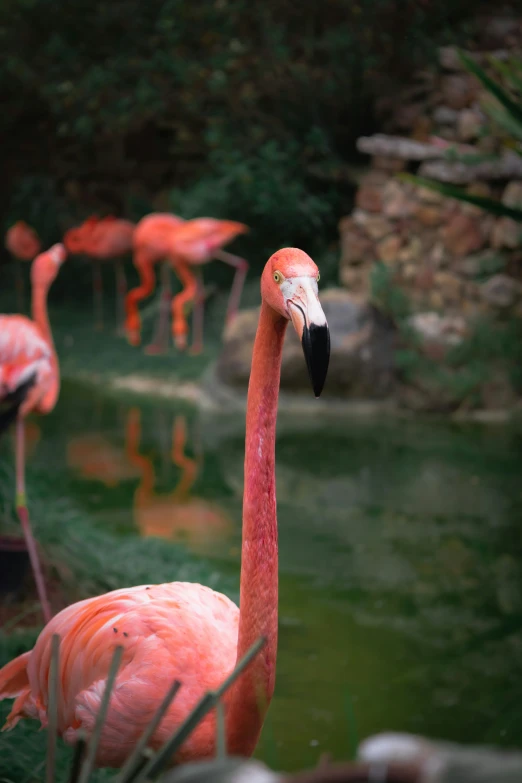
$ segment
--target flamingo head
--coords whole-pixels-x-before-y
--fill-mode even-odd
[[[315,396],[320,397],[327,374],[330,352],[330,337],[327,321],[318,297],[319,270],[313,260],[301,250],[294,248],[285,248],[272,255],[265,266],[261,280],[261,292],[263,300],[275,311],[288,320],[291,320],[301,342],[310,378]]]
[[[31,270],[31,277],[33,285],[42,285],[49,286],[55,279],[62,264],[65,260],[67,255],[67,251],[63,244],[57,243],[46,251],[37,256],[33,263]]]

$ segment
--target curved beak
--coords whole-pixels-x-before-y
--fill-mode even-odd
[[[323,389],[328,369],[330,352],[330,336],[327,322],[318,298],[317,283],[312,277],[292,278],[291,285],[292,290],[286,301],[289,314],[301,342],[310,378],[315,396],[319,397]]]

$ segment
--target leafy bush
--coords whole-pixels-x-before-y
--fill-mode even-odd
[[[186,218],[207,215],[224,218],[232,216],[254,228],[253,233],[241,243],[262,263],[267,256],[283,245],[294,245],[306,248],[311,252],[324,244],[326,233],[335,229],[335,216],[338,199],[335,191],[331,188],[322,194],[313,191],[299,160],[299,145],[292,140],[284,144],[274,140],[263,143],[256,154],[247,155],[232,147],[212,150],[209,155],[209,173],[199,180],[188,190],[177,188],[171,192],[171,209]]]
[[[404,321],[410,315],[411,311],[410,303],[406,294],[399,286],[394,284],[393,279],[393,270],[387,265],[382,262],[375,262],[371,270],[370,287],[372,302],[382,311],[393,318],[399,325],[404,327]]]
[[[85,183],[96,182],[119,196],[113,200],[123,212],[139,182],[150,195],[176,183],[175,203],[183,213],[225,213],[254,225],[253,243],[271,247],[286,242],[307,244],[335,234],[336,217],[351,204],[339,206],[340,188],[317,174],[354,155],[354,139],[372,128],[372,98],[407,76],[416,63],[423,63],[475,5],[474,0],[442,0],[434,5],[422,0],[328,0],[321,6],[270,1],[255,8],[243,0],[222,0],[194,5],[183,0],[115,0],[109,4],[106,0],[5,0],[0,7],[0,85],[3,170],[8,189],[21,177],[40,172],[55,181],[77,183],[80,208],[89,210]],[[150,209],[142,198],[139,212]]]
[[[25,220],[38,232],[44,246],[48,246],[59,238],[59,229],[57,223],[57,216],[62,210],[62,205],[58,195],[55,182],[49,177],[36,175],[29,175],[18,180],[11,196],[1,227],[3,234],[16,220]]]

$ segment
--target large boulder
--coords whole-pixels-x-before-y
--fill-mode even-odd
[[[362,301],[343,289],[330,289],[321,293],[321,302],[330,327],[331,343],[330,364],[326,388],[327,393],[355,398],[377,399],[385,397],[392,392],[394,373],[394,358],[395,330],[391,322],[366,301]],[[217,375],[224,383],[237,388],[246,388],[248,383],[254,339],[259,316],[259,308],[242,311],[226,331],[223,349],[217,364]],[[309,390],[310,385],[301,345],[294,330],[291,326],[287,332],[283,354],[281,377],[281,389],[294,391]]]

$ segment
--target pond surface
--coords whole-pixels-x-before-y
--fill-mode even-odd
[[[315,764],[321,752],[330,751],[336,759],[349,757],[360,738],[382,730],[407,731],[462,741],[521,746],[522,692],[522,435],[513,428],[386,420],[332,422],[281,416],[277,447],[277,484],[280,539],[280,636],[276,693],[257,754],[276,768],[295,769]],[[49,471],[57,498],[70,497],[92,522],[125,536],[132,532],[170,538],[237,585],[240,565],[243,441],[243,415],[205,418],[186,406],[103,397],[66,382],[56,412],[29,425],[28,487],[32,470]]]

